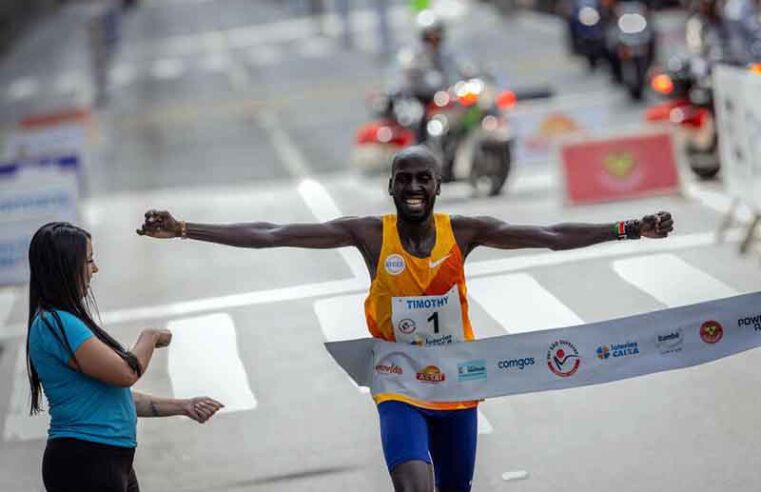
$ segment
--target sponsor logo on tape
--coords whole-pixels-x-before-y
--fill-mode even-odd
[[[566,340],[558,340],[550,345],[546,355],[546,359],[548,367],[553,374],[560,377],[569,377],[575,374],[580,366],[581,362],[581,357],[576,347],[570,342]]]
[[[440,370],[437,366],[433,365],[429,365],[417,372],[416,376],[417,380],[426,383],[430,383],[434,384],[439,383],[445,381],[446,377],[445,373]]]
[[[711,320],[712,321],[707,321],[702,324],[699,331],[701,339],[708,344],[713,344],[717,343],[721,340],[723,336],[724,330],[721,324],[717,321]]]
[[[462,382],[481,380],[487,380],[487,375],[486,362],[482,359],[477,360],[473,360],[458,364],[458,380]]]
[[[384,264],[385,270],[391,275],[398,275],[404,271],[405,267],[405,260],[401,255],[397,254],[393,254],[386,257]]]
[[[497,362],[497,367],[502,370],[510,371],[515,370],[522,371],[527,367],[535,364],[535,357],[524,357],[526,358],[504,359]]]
[[[400,376],[403,375],[403,369],[399,366],[392,363],[388,364],[384,363],[380,363],[375,366],[375,371],[379,374]]]
[[[640,352],[637,342],[625,342],[627,343],[606,345],[599,346],[596,350],[596,357],[601,360],[606,360],[610,358],[616,358],[632,356],[639,354]]]
[[[661,354],[667,354],[681,352],[683,348],[684,342],[683,330],[679,328],[672,331],[656,334],[656,344]]]
[[[761,314],[751,316],[738,319],[738,328],[753,327],[754,331],[761,331]]]
[[[453,342],[453,335],[449,334],[438,337],[432,337],[422,338],[418,334],[416,339],[410,342],[411,345],[421,346],[439,346],[448,345]]]

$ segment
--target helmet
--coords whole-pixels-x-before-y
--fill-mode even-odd
[[[417,15],[416,24],[421,39],[425,42],[441,42],[445,33],[445,27],[443,22],[436,15],[432,10],[423,10]]]

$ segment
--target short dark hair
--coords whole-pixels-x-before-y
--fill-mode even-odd
[[[441,176],[441,164],[437,155],[427,147],[423,145],[415,145],[406,148],[398,152],[394,157],[392,161],[391,173],[392,177],[400,164],[415,160],[427,162],[437,176]]]

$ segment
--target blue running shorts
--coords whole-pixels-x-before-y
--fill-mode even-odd
[[[436,484],[437,488],[462,491],[470,491],[474,471],[477,437],[477,408],[457,410],[432,410],[420,408],[398,401],[386,401],[378,405],[382,446],[389,471],[393,470],[396,466],[407,461],[418,460],[433,464]]]

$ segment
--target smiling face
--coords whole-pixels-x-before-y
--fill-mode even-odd
[[[389,182],[389,192],[393,197],[398,217],[404,221],[419,223],[428,220],[432,214],[436,198],[440,191],[440,178],[439,167],[434,155],[426,147],[414,146],[399,152],[395,158],[392,167],[392,175]]]

